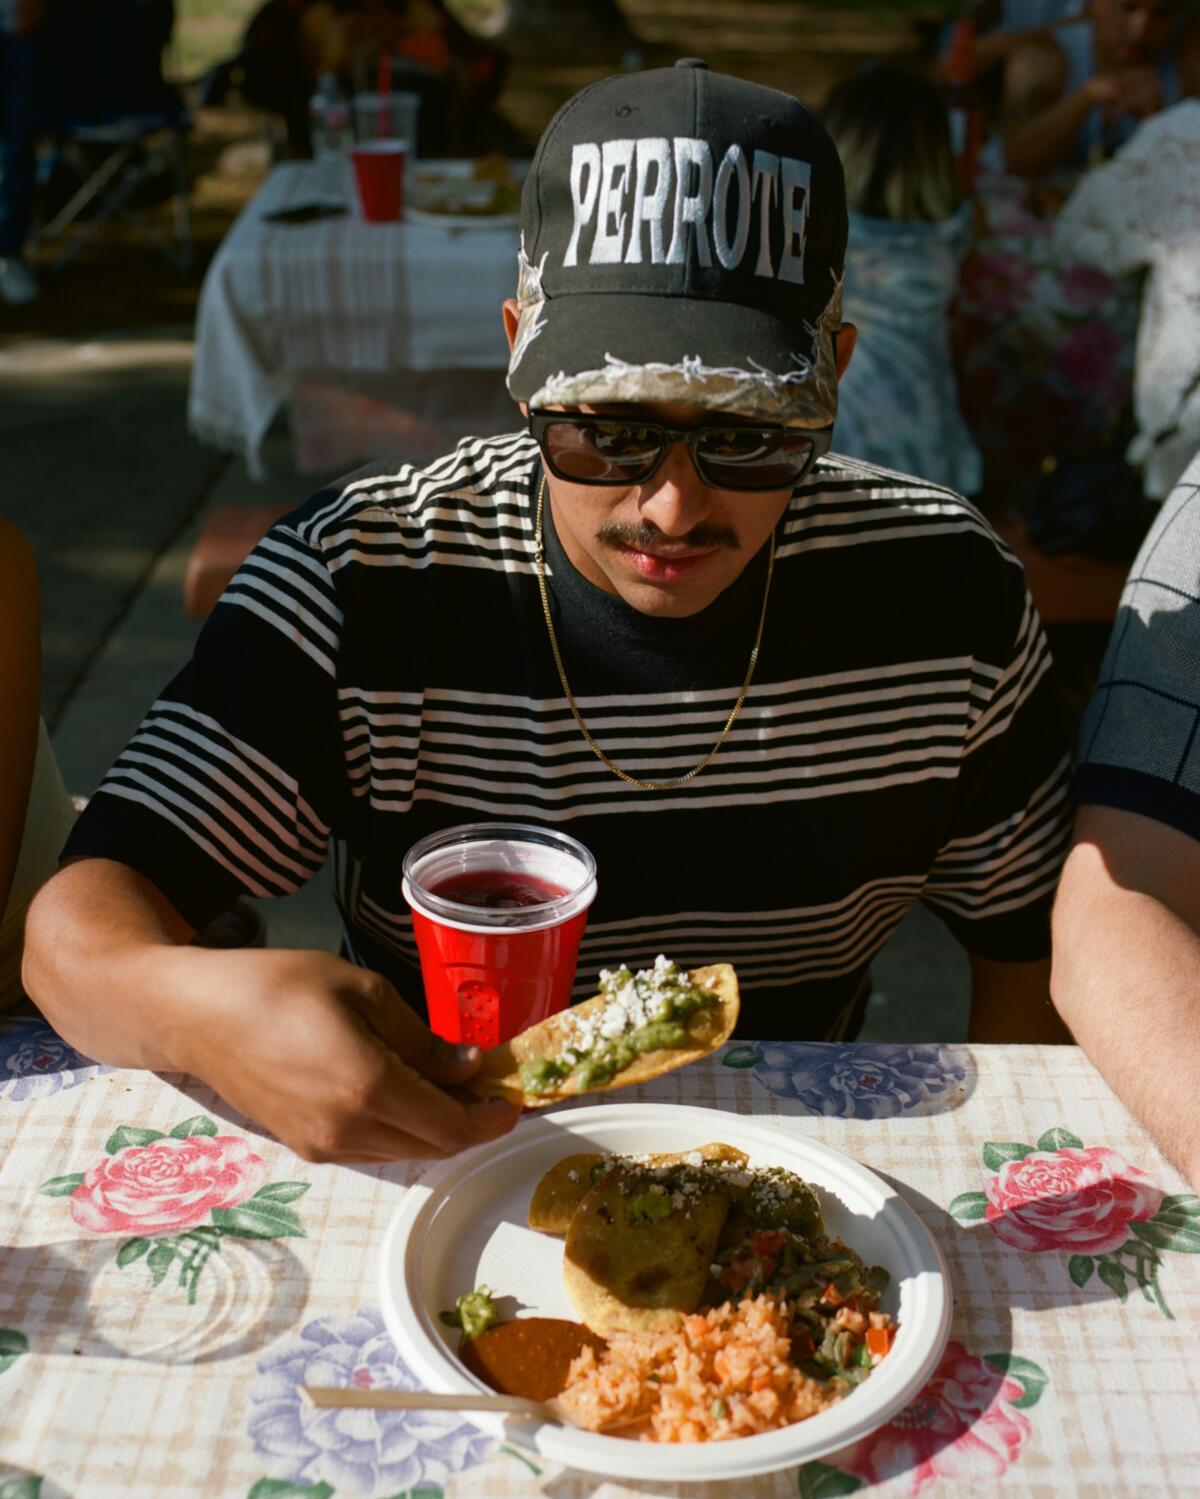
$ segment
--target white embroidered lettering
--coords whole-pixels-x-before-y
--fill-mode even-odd
[[[671,148],[667,137],[637,139],[636,145],[636,168],[634,201],[630,234],[624,257],[625,263],[638,264],[642,262],[642,223],[649,225],[649,258],[652,264],[662,264],[664,257],[662,226],[672,185]],[[654,185],[648,188],[650,179]]]
[[[698,260],[702,266],[710,267],[712,260],[705,224],[711,200],[713,174],[711,152],[707,142],[696,138],[676,137],[674,141],[675,189],[672,241],[666,257],[668,264],[683,264],[687,257],[688,226],[694,226],[694,239]],[[689,181],[693,175],[694,167],[696,179],[694,189],[689,190]]]
[[[772,153],[756,150],[753,159],[753,191],[760,194],[760,242],[755,274],[760,276],[774,277],[775,271],[771,258],[770,229],[772,202],[778,192],[780,169],[780,158]]]
[[[781,201],[783,232],[783,241],[778,273],[779,279],[803,284],[805,243],[810,193],[811,165],[785,156],[782,160],[782,184]]]
[[[570,175],[570,187],[573,205],[573,229],[563,261],[564,267],[577,265],[577,252],[580,233],[593,216],[598,198],[601,168],[601,153],[598,144],[587,142],[573,145]]]
[[[601,187],[596,231],[589,259],[591,264],[617,264],[621,262],[625,235],[626,215],[623,200],[625,195],[634,154],[634,142],[631,138],[605,141],[602,150]]]
[[[714,244],[719,261],[725,269],[734,269],[739,265],[744,255],[749,233],[751,214],[751,182],[749,168],[744,151],[735,143],[728,148],[717,172],[713,195],[712,222]],[[728,237],[728,198],[730,186],[736,181],[737,195],[732,241]]]

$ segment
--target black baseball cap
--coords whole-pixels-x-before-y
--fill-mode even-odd
[[[834,144],[817,118],[794,97],[683,59],[672,68],[611,76],[585,88],[558,111],[541,138],[523,188],[518,293],[520,316],[508,373],[510,394],[530,406],[659,401],[687,402],[783,424],[828,426],[838,408],[832,332],[839,326],[847,218],[842,168]]]

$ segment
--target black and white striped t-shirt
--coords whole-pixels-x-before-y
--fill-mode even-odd
[[[411,924],[401,894],[401,861],[412,842],[441,827],[493,818],[534,821],[567,830],[595,852],[600,885],[581,949],[577,994],[591,993],[600,966],[649,965],[660,951],[687,966],[728,959],[742,978],[746,1036],[824,1037],[841,1025],[870,960],[915,898],[929,902],[972,952],[1001,960],[1032,960],[1048,953],[1048,909],[1067,839],[1068,756],[1043,635],[1018,567],[970,504],[946,490],[839,457],[825,458],[798,489],[777,530],[776,569],[757,670],[744,706],[714,763],[679,790],[642,791],[616,778],[588,749],[566,703],[550,652],[533,562],[533,503],[541,468],[535,444],[524,434],[468,441],[430,466],[368,469],[280,521],[242,567],[204,628],[192,660],[164,692],[80,819],[67,852],[113,858],[139,869],[197,926],[242,892],[264,897],[293,891],[332,854],[349,950],[419,1004],[421,989]],[[714,744],[744,677],[763,593],[765,548],[711,607],[688,619],[647,618],[584,580],[567,561],[550,526],[546,544],[553,606],[569,680],[590,730],[616,764],[645,780],[667,780],[691,768]]]

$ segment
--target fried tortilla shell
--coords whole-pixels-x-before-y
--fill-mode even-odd
[[[685,1045],[644,1052],[606,1082],[582,1089],[573,1075],[566,1075],[557,1086],[537,1095],[524,1092],[519,1069],[524,1062],[556,1058],[571,1044],[579,1019],[602,1015],[609,1001],[601,994],[541,1021],[504,1044],[486,1052],[480,1070],[465,1086],[479,1097],[500,1097],[525,1108],[541,1108],[584,1092],[607,1092],[619,1087],[647,1082],[665,1073],[704,1057],[728,1040],[735,1027],[739,1011],[739,993],[736,975],[731,965],[722,963],[691,970],[688,981],[697,988],[712,988],[717,1000],[691,1014],[686,1023],[689,1040]]]
[[[580,1317],[587,1327],[604,1338],[618,1331],[662,1331],[677,1327],[683,1315],[695,1310],[706,1287],[710,1265],[730,1202],[721,1191],[696,1184],[683,1193],[656,1188],[663,1210],[650,1216],[641,1210],[656,1189],[634,1168],[619,1166],[603,1175],[586,1195],[570,1221],[564,1255],[564,1285]]]

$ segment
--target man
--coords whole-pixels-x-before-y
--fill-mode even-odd
[[[532,431],[472,441],[424,469],[383,464],[323,493],[276,527],[243,567],[205,628],[192,662],[166,691],[92,802],[30,921],[26,976],[32,995],[78,1047],[116,1063],[190,1070],[305,1154],[344,1160],[456,1147],[510,1125],[507,1110],[464,1109],[405,1067],[454,1083],[474,1065],[431,1045],[413,1010],[421,991],[412,926],[400,893],[404,851],[435,829],[498,817],[561,826],[596,854],[600,885],[581,950],[576,994],[592,993],[599,967],[732,960],[741,976],[745,1036],[852,1036],[865,1003],[867,963],[918,895],[930,901],[972,952],[976,1037],[1060,1035],[1048,994],[1048,910],[1066,840],[1066,764],[1043,637],[1018,568],[970,506],[949,492],[824,455],[855,330],[838,321],[847,216],[840,163],[824,128],[793,98],[688,63],[602,80],[567,103],[544,133],[524,190],[518,299],[504,306],[512,350],[509,383]],[[314,953],[197,953],[189,935],[238,894],[284,894],[313,874],[331,852],[350,962]]]
[[[1066,864],[1054,914],[1053,999],[1073,1033],[1114,1089],[1200,1193],[1200,767],[1198,668],[1200,648],[1200,454],[1196,455],[1159,515],[1133,565],[1096,691],[1081,728],[1076,842]]]
[[[1027,38],[1007,56],[1004,83],[1004,154],[1009,172],[1033,176],[1059,167],[1086,166],[1096,158],[1109,156],[1131,136],[1139,121],[1200,90],[1200,19],[1185,20],[1180,0],[1091,0],[1088,17]]]

